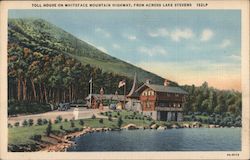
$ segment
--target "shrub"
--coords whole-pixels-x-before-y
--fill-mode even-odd
[[[19,122],[15,122],[14,126],[17,127],[19,127],[20,123]]]
[[[100,118],[99,123],[103,123],[103,119],[101,119]]]
[[[117,118],[117,115],[114,115],[115,118]]]
[[[42,125],[43,123],[42,119],[40,118],[38,119],[37,120],[37,125]]]
[[[63,125],[60,125],[60,129],[63,130],[63,128],[64,130]]]
[[[128,119],[128,115],[126,115],[125,114],[124,119]]]
[[[71,128],[75,127],[74,121],[71,121]]]
[[[48,122],[48,120],[47,119],[43,119],[43,124],[47,124]]]
[[[12,128],[13,127],[9,122],[8,124],[8,128]]]
[[[28,122],[29,126],[32,126],[34,122],[33,119],[29,119]]]
[[[117,125],[120,129],[121,128],[123,121],[121,117],[121,116],[118,118]]]
[[[64,119],[64,122],[68,122],[68,119]]]
[[[55,124],[59,123],[59,122],[56,118],[54,121]]]
[[[28,121],[26,119],[22,122],[22,126],[25,126],[23,127],[28,126]]]
[[[94,119],[97,117],[93,114],[91,118]]]
[[[109,115],[108,120],[111,121],[112,121],[112,117],[113,116]]]
[[[102,112],[99,114],[104,115],[104,113]]]
[[[59,123],[60,122],[62,121],[62,117],[61,116],[57,116],[56,119]]]
[[[74,128],[73,131],[76,132],[80,131],[80,129],[78,128]]]
[[[120,112],[117,112],[117,115],[120,116]]]
[[[105,112],[105,116],[108,116],[108,112]]]
[[[37,134],[33,135],[29,138],[36,141],[41,141],[42,136],[40,134]]]
[[[84,126],[84,122],[83,119],[80,119],[79,124],[82,126]]]
[[[46,129],[46,135],[49,136],[50,136],[52,129],[52,125],[50,120]]]

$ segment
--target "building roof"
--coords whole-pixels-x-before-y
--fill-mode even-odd
[[[91,94],[92,96],[93,97],[97,99],[102,99],[100,98],[108,100],[114,100],[123,101],[124,99],[124,95],[120,95],[110,94],[105,94],[101,96],[100,94]],[[90,99],[90,93],[85,99],[87,100]]]
[[[155,91],[158,92],[174,93],[184,94],[188,94],[189,93],[179,87],[169,86],[160,85],[152,84],[146,84],[146,83],[140,87],[135,91],[138,92],[142,89],[146,87],[150,88]]]

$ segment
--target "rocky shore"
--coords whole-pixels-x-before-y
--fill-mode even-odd
[[[63,136],[58,136],[52,135],[48,138],[56,142],[52,144],[45,144],[41,142],[37,142],[34,146],[26,145],[28,146],[8,146],[9,148],[13,148],[9,150],[22,151],[29,152],[37,151],[44,152],[64,152],[70,147],[74,145],[75,145],[74,139],[81,136],[95,132],[104,132],[118,130],[134,130],[139,129],[143,130],[147,129],[162,130],[170,129],[189,128],[223,128],[222,126],[216,125],[206,125],[202,124],[199,122],[193,122],[195,123],[172,124],[168,126],[159,125],[157,124],[153,124],[149,126],[138,126],[134,124],[128,124],[120,129],[102,128],[97,128],[85,127],[80,131],[69,133],[68,134]],[[31,149],[31,148],[35,148],[36,149]]]

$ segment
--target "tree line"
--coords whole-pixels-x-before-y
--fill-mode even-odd
[[[187,97],[186,102],[184,107],[184,111],[187,115],[189,113],[187,112],[192,112],[210,114],[214,113],[218,114],[222,114],[228,112],[238,115],[241,115],[242,109],[242,95],[240,92],[232,90],[219,90],[212,87],[209,87],[207,82],[204,82],[201,86],[197,87],[193,86],[195,85],[189,86],[187,85],[183,86],[183,90],[184,88],[189,94]]]
[[[99,93],[100,89],[104,89],[105,94],[114,94],[117,90],[119,94],[123,94],[123,89],[118,89],[118,83],[125,78],[127,91],[128,92],[132,84],[132,79],[127,77],[109,72],[104,72],[99,68],[90,66],[89,64],[83,64],[68,55],[51,51],[48,49],[44,49],[41,51],[35,51],[29,48],[21,46],[14,43],[8,44],[8,94],[9,100],[23,102],[53,103],[77,101],[79,99],[84,99],[89,93],[89,81],[91,77],[93,81],[93,93]]]

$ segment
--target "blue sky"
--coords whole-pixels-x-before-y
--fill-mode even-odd
[[[240,73],[241,61],[240,57],[241,49],[241,16],[239,10],[188,10],[184,11],[170,10],[12,10],[8,13],[10,18],[14,18],[33,17],[42,18],[58,26],[71,33],[77,37],[93,45],[111,55],[155,73],[163,77],[176,81],[181,84],[194,84],[199,85],[206,80],[212,86],[223,89],[235,89],[240,90]]]

